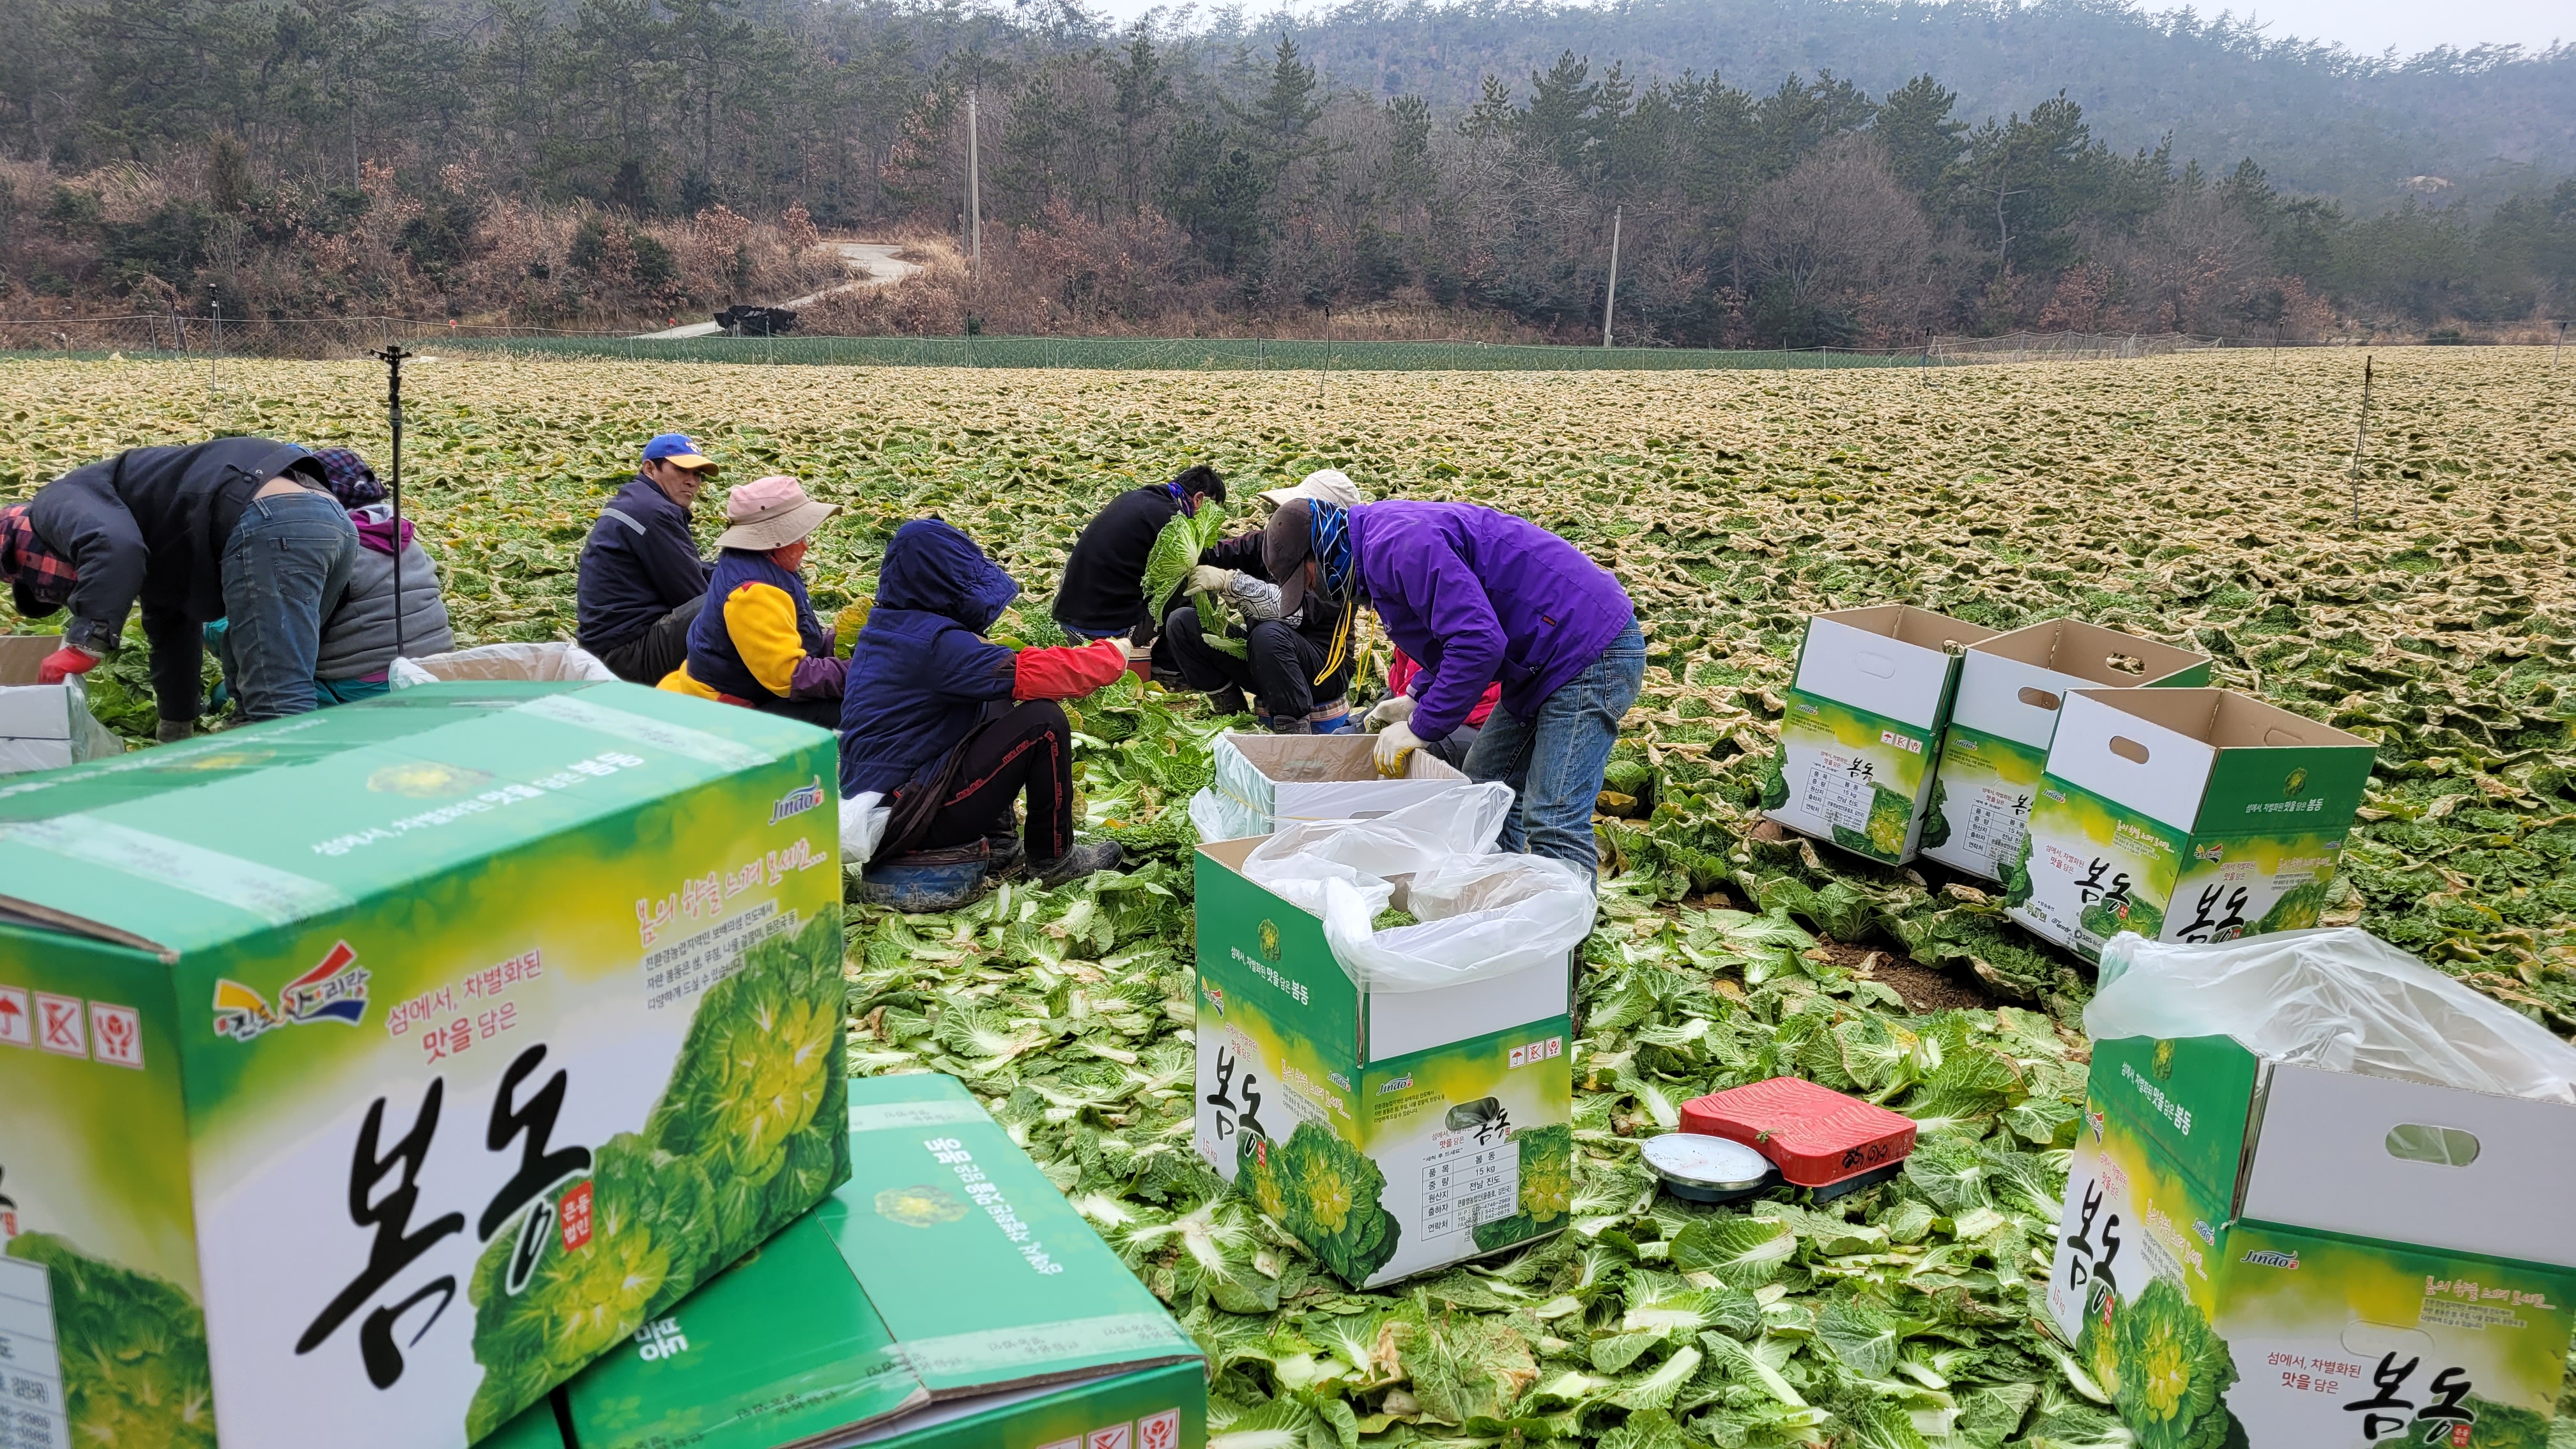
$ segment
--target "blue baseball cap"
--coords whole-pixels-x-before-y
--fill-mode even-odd
[[[678,433],[666,433],[653,437],[643,449],[643,461],[666,461],[687,470],[712,474],[720,471],[717,464],[701,454],[689,436]]]

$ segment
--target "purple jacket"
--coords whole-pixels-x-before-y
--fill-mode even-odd
[[[1634,607],[1615,578],[1562,538],[1518,517],[1476,505],[1393,501],[1353,506],[1348,512],[1355,562],[1367,595],[1396,644],[1423,666],[1411,690],[1418,704],[1409,726],[1425,743],[1441,741],[1464,722],[1490,684],[1500,681],[1500,706],[1525,721],[1559,688],[1594,663],[1635,617]]]

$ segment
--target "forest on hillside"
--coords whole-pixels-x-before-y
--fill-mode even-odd
[[[391,313],[579,329],[799,295],[838,277],[821,235],[905,238],[927,271],[902,287],[834,295],[805,324],[847,332],[1139,333],[1348,331],[1598,340],[1618,232],[1617,334],[1638,345],[1895,345],[1928,331],[2131,330],[2207,334],[2540,336],[2576,293],[2576,47],[2382,60],[2090,0],[2017,8],[1827,0],[1671,0],[1606,7],[1354,3],[1292,26],[1224,10],[1212,22],[1115,27],[1070,3],[1002,8],[839,0],[15,0],[0,9],[0,311],[16,317],[221,308],[232,318]],[[980,277],[960,259],[970,96],[983,185]]]

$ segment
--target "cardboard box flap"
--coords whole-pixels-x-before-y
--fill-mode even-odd
[[[850,1092],[852,1179],[817,1214],[896,1340],[907,1363],[936,1398],[1048,1383],[1197,1358],[1201,1349],[961,1084],[950,1077],[926,1073],[853,1081]]]
[[[2568,1232],[2568,1204],[2576,1192],[2576,1107],[2302,1066],[2276,1065],[2242,1207],[2242,1216],[2270,1223],[2551,1264],[2576,1265],[2576,1236]]]
[[[2015,630],[1967,646],[1953,718],[1957,724],[2027,744],[2045,746],[2052,737],[2065,694],[2088,687],[2197,686],[2208,683],[2210,663],[2208,656],[2071,619],[2056,619]]]
[[[172,955],[307,918],[488,855],[498,843],[564,831],[780,758],[810,744],[818,732],[789,720],[631,685],[434,685],[193,741],[0,782],[0,905],[42,922]],[[822,780],[778,804],[788,815],[833,804],[831,783]],[[814,836],[820,850],[838,848],[829,815]]]
[[[2262,1059],[2229,1036],[2164,1039],[2137,1037],[2094,1042],[2088,1089],[2089,1106],[2116,1117],[2149,1139],[2213,1201],[2234,1201],[2261,1077]],[[2101,1124],[2087,1123],[2080,1129],[2099,1140]]]
[[[1950,646],[1963,647],[1993,636],[1993,630],[1907,606],[1886,605],[1814,615],[1809,621],[1796,668],[1794,688],[1928,731],[1940,725],[1958,661]]]
[[[2080,690],[2066,695],[2048,758],[2048,773],[2161,822],[2186,830],[2197,817],[2217,749],[2189,729],[2177,728],[2123,708],[2133,697],[2153,695],[2160,706],[2179,700],[2183,708],[2162,712],[2187,716],[2196,713],[2204,727],[2213,705],[2204,697],[2215,690]]]
[[[49,686],[37,684],[41,661],[61,646],[59,635],[0,635],[0,738],[62,740],[74,737],[76,713],[86,713],[79,683]]]

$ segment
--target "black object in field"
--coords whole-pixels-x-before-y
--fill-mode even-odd
[[[753,337],[782,336],[794,332],[797,322],[797,313],[787,308],[731,306],[714,315],[715,322],[727,335]]]

